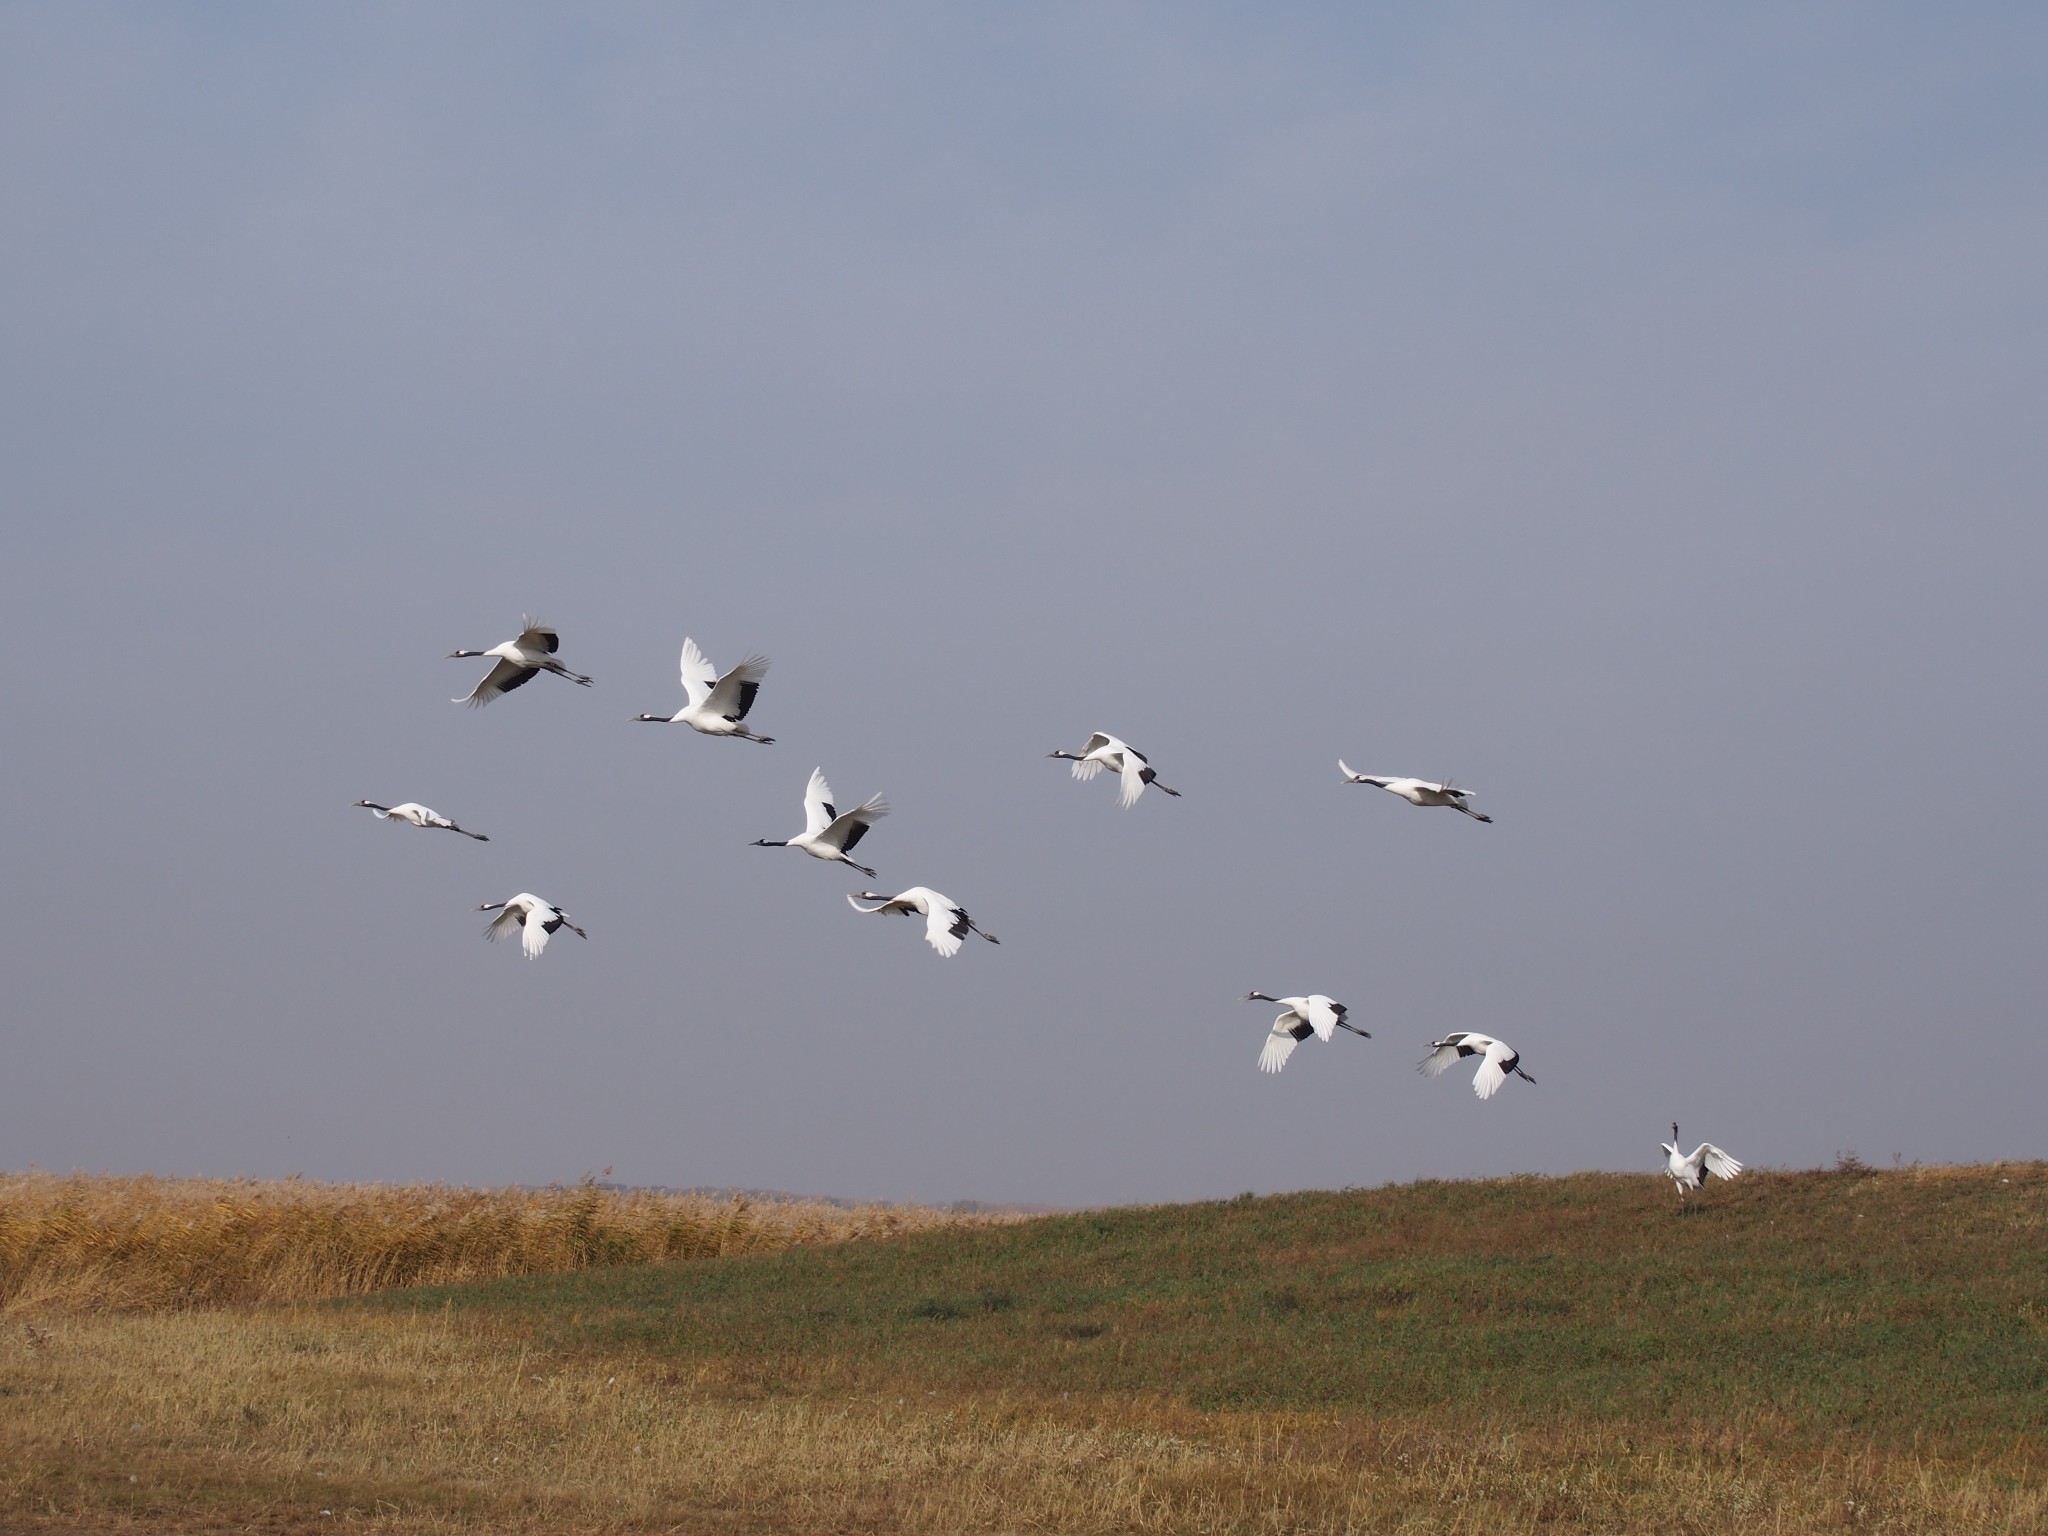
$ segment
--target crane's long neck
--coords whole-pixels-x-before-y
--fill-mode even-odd
[[[763,839],[754,841],[753,846],[764,846],[773,847],[790,845],[789,840],[767,840]]]
[[[1075,761],[1080,761],[1084,760],[1081,756],[1061,750],[1056,750],[1047,754],[1048,758]]]
[[[1246,1000],[1255,1000],[1273,1002],[1279,1001],[1278,999],[1265,994],[1254,991],[1249,993]]]

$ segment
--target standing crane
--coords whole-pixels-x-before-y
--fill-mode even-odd
[[[1679,1133],[1677,1122],[1672,1122],[1672,1143],[1659,1143],[1666,1155],[1666,1171],[1676,1185],[1683,1211],[1689,1205],[1689,1191],[1703,1188],[1708,1175],[1731,1180],[1743,1171],[1744,1165],[1713,1144],[1703,1142],[1689,1156],[1681,1154],[1678,1143]]]

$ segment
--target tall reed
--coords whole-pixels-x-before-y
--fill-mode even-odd
[[[688,1259],[894,1235],[948,1223],[990,1220],[931,1208],[619,1191],[585,1181],[573,1187],[485,1190],[432,1184],[397,1185],[30,1174],[0,1175],[0,1312],[156,1310],[308,1300],[404,1287],[641,1262]]]

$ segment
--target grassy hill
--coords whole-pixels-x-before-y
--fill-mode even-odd
[[[1478,1532],[2048,1532],[2048,1164],[1748,1174],[1682,1217],[1667,1182],[1647,1176],[1512,1178],[1076,1214],[682,1263],[588,1269],[288,1308],[57,1318],[0,1343],[0,1509],[19,1522],[132,1518],[152,1529],[289,1528],[335,1517],[387,1530]]]
[[[896,1243],[845,1245],[695,1267],[589,1271],[390,1299],[386,1305],[482,1308],[525,1319],[539,1341],[567,1353],[634,1353],[778,1392],[918,1391],[1170,1394],[1199,1409],[1485,1410],[1490,1416],[1720,1424],[1761,1415],[1808,1433],[1860,1432],[1987,1441],[2048,1426],[2048,1168],[2034,1166],[1753,1175],[1715,1189],[1682,1218],[1666,1181],[1613,1175],[1451,1182],[1059,1216],[1008,1227],[930,1231]]]

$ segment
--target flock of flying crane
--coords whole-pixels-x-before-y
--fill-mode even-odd
[[[768,658],[751,654],[722,676],[694,642],[686,636],[679,661],[685,705],[673,715],[637,714],[638,722],[684,724],[703,734],[773,744],[745,724],[769,665]],[[849,856],[876,822],[889,813],[881,793],[842,813],[820,768],[814,769],[804,795],[805,831],[784,840],[756,839],[755,846],[795,847],[820,860],[843,863],[874,880],[877,872]],[[546,671],[586,688],[593,681],[558,661],[559,635],[553,627],[527,617],[517,638],[486,650],[457,650],[449,658],[494,658],[495,665],[459,703],[482,707]],[[1323,994],[1278,998],[1254,990],[1244,999],[1282,1004],[1258,1058],[1260,1070],[1277,1074],[1310,1033],[1328,1043],[1339,1029],[1366,1039],[1370,1033],[1350,1023],[1346,1006]],[[868,890],[846,898],[857,913],[923,916],[927,941],[942,958],[958,954],[970,932],[996,944],[959,903],[929,887],[914,886],[891,897]],[[1430,1045],[1419,1071],[1435,1078],[1464,1057],[1480,1057],[1473,1087],[1481,1101],[1489,1098],[1513,1075],[1533,1083],[1515,1050],[1499,1039],[1471,1031],[1454,1031]],[[1078,753],[1055,750],[1047,757],[1069,761],[1074,779],[1090,781],[1105,769],[1119,775],[1119,806],[1129,809],[1149,787],[1176,798],[1180,793],[1159,781],[1147,758],[1114,736],[1096,731]],[[538,959],[552,935],[563,927],[588,939],[562,908],[527,891],[475,909],[496,914],[485,930],[493,941],[518,929],[525,957]],[[1493,819],[1467,804],[1469,792],[1445,782],[1357,773],[1339,759],[1344,782],[1377,786],[1419,807],[1448,807],[1484,824]],[[1682,1202],[1710,1176],[1733,1179],[1745,1166],[1709,1142],[1682,1155],[1675,1121],[1672,1143],[1659,1143]],[[413,801],[389,806],[359,800],[378,818],[490,840]]]

